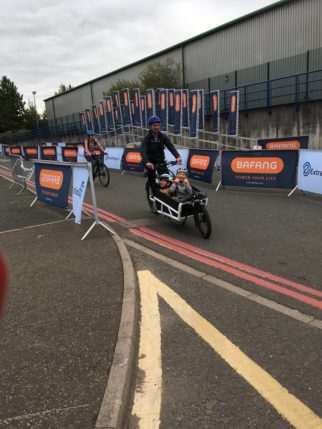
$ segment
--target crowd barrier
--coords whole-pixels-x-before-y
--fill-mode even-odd
[[[11,166],[12,179],[13,183],[9,188],[10,190],[15,184],[22,188],[17,195],[20,195],[27,187],[27,183],[31,178],[34,172],[34,168],[28,168],[24,163],[24,158],[20,155],[9,155]]]

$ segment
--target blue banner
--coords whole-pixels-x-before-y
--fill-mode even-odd
[[[62,154],[62,161],[65,162],[77,162],[78,154],[78,147],[76,146],[72,147],[63,147],[61,148]]]
[[[252,151],[222,151],[222,185],[255,187],[270,188],[281,188],[290,189],[295,187],[296,179],[296,171],[298,159],[298,151],[261,151],[256,150]]]
[[[219,90],[215,90],[210,92],[210,108],[212,120],[212,130],[215,134],[220,132],[220,92]]]
[[[235,90],[230,92],[230,99],[229,120],[229,124],[228,135],[235,136],[239,135],[238,134],[239,116],[239,90]]]
[[[40,149],[40,159],[43,160],[49,160],[56,161],[57,159],[57,151],[56,146],[41,146]]]
[[[141,96],[140,99],[141,107],[141,111],[142,127],[145,128],[147,127],[147,117],[146,100],[146,96]]]
[[[190,137],[195,138],[199,137],[198,136],[198,125],[199,121],[198,100],[198,90],[193,90],[189,93],[191,94],[190,105]]]
[[[114,110],[114,116],[116,131],[119,135],[120,134],[123,132],[122,127],[123,126],[122,119],[121,106],[119,93],[120,92],[117,91],[113,92]]]
[[[204,130],[204,91],[203,89],[199,89],[198,92],[198,106],[199,116],[198,129],[200,130]]]
[[[160,89],[159,93],[160,103],[160,107],[159,111],[160,115],[159,116],[161,120],[160,129],[163,133],[168,131],[168,115],[167,98],[168,100],[167,94],[168,90],[166,89]]]
[[[133,96],[134,98],[133,103],[133,107],[134,111],[133,112],[133,118],[134,120],[133,125],[141,127],[142,125],[141,109],[140,96],[140,90],[139,88],[135,88],[134,90],[133,88]]]
[[[98,116],[98,112],[97,107],[96,105],[92,105],[93,118],[93,122],[94,130],[95,132],[100,134],[101,132],[99,124]]]
[[[146,100],[147,114],[147,118],[148,118],[154,115],[155,109],[154,98],[155,98],[153,89],[147,89],[146,92]]]
[[[98,111],[99,125],[101,133],[106,133],[107,131],[107,127],[105,115],[104,106],[104,102],[102,101],[101,100],[98,104]]]
[[[126,127],[127,126],[132,124],[131,117],[130,108],[130,104],[129,89],[127,88],[121,90],[121,96],[123,99],[123,106],[122,110],[123,114],[123,123]]]
[[[282,138],[262,139],[258,140],[257,144],[264,149],[271,150],[291,150],[306,149],[308,148],[309,138],[308,136],[300,136],[298,137],[286,137]]]
[[[168,89],[168,122],[170,125],[174,125],[174,118],[175,114],[174,107],[174,89]]]
[[[160,117],[160,91],[163,89],[161,88],[157,88],[155,91],[155,114]]]
[[[128,170],[132,171],[143,172],[144,168],[144,165],[142,161],[142,157],[139,149],[125,148],[123,152],[122,160],[121,164],[122,166],[122,170]]]
[[[88,109],[85,109],[86,126],[87,131],[94,131],[93,123],[92,119],[92,115],[91,114],[90,109],[86,108]]]
[[[68,198],[71,175],[71,167],[69,166],[56,165],[39,163],[35,162],[35,180],[37,196],[38,200],[56,206],[63,208],[68,208]]]
[[[189,128],[189,90],[187,89],[183,89],[182,92],[182,126],[185,128]]]
[[[188,172],[189,177],[196,180],[203,181],[208,183],[212,183],[212,178],[214,166],[218,155],[218,151],[190,149],[189,154],[187,166]]]
[[[111,96],[107,96],[105,102],[106,124],[107,123],[108,130],[115,130],[115,124],[113,110],[113,103],[112,98]]]
[[[80,112],[79,115],[80,122],[82,131],[85,133],[86,133],[87,129],[86,119],[85,114],[85,112]]]
[[[174,134],[179,135],[183,134],[182,133],[182,91],[180,88],[179,90],[175,90],[174,95],[175,114],[174,119]]]

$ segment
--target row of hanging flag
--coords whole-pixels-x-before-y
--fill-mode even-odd
[[[80,119],[83,131],[94,131],[100,134],[108,133],[119,134],[129,132],[130,126],[147,128],[148,118],[153,115],[159,116],[161,120],[161,131],[168,132],[170,124],[173,128],[172,133],[176,135],[182,135],[185,128],[191,138],[197,138],[199,131],[205,130],[205,95],[203,89],[190,90],[186,89],[147,89],[145,95],[141,95],[139,88],[133,90],[133,100],[130,99],[129,89],[126,88],[115,92],[80,113]],[[239,90],[230,91],[228,136],[238,136]],[[220,134],[220,90],[214,90],[209,93],[209,103],[212,126],[211,131],[216,134]]]

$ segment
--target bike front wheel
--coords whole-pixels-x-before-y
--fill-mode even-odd
[[[106,187],[109,185],[110,181],[110,174],[108,169],[105,164],[101,165],[100,164],[99,171],[99,179],[102,186]]]
[[[194,210],[194,214],[196,226],[198,229],[200,233],[203,238],[209,238],[211,234],[212,230],[211,222],[209,214],[205,206],[196,206]]]
[[[148,181],[146,184],[145,190],[146,188],[146,193],[147,201],[152,212],[152,213],[156,214],[157,213],[156,204],[154,200],[154,195],[151,187]]]

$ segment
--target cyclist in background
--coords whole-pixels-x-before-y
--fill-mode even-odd
[[[90,130],[88,131],[87,132],[87,137],[84,143],[85,145],[85,156],[88,161],[91,162],[93,161],[92,156],[92,155],[96,153],[96,151],[100,151],[101,155],[101,158],[102,158],[104,154],[107,154],[107,149],[106,151],[95,136],[95,132],[91,130]]]
[[[169,150],[176,159],[179,165],[182,163],[181,157],[175,147],[167,136],[160,132],[160,125],[161,121],[158,116],[151,116],[148,120],[148,124],[150,128],[149,132],[143,139],[140,148],[142,159],[148,173],[148,180],[152,188],[155,185],[156,173],[155,174],[156,164],[163,163],[165,162],[165,152],[164,154],[165,147]],[[169,172],[165,164],[157,167],[158,174],[164,174]]]

